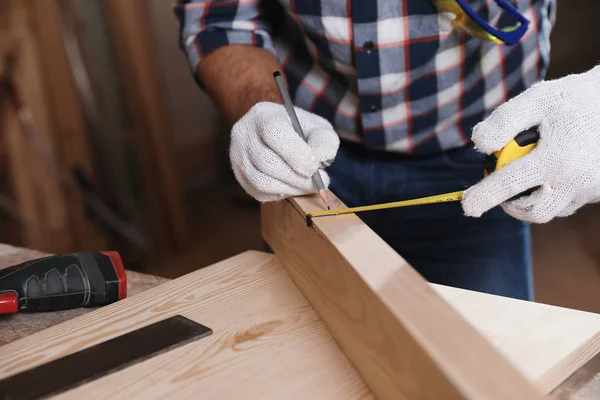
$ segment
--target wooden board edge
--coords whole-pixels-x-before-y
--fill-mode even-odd
[[[542,376],[537,383],[540,388],[545,392],[552,392],[558,388],[568,379],[582,368],[586,368],[586,364],[600,354],[598,350],[600,346],[600,331],[589,340],[581,344],[578,349],[565,358]],[[596,361],[595,365],[599,365]]]
[[[263,236],[307,299],[313,306],[365,381],[379,398],[449,398],[528,399],[541,398],[541,393],[484,338],[429,286],[427,282],[380,238],[354,215],[316,219],[312,228],[306,226],[305,214],[320,208],[317,196],[310,196],[263,204],[261,220]],[[329,193],[334,207],[344,206],[335,196]]]

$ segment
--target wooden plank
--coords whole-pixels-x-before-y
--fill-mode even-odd
[[[551,393],[552,398],[558,400],[596,400],[600,395],[600,354],[599,353],[565,380],[555,389]]]
[[[480,293],[439,285],[432,285],[435,291],[443,298],[503,354],[531,381],[544,393],[549,393],[600,351],[600,314],[593,313]]]
[[[144,235],[147,241],[154,242],[160,239],[160,234],[154,234],[164,230],[155,224],[156,219],[151,208],[153,201],[148,205],[142,169],[138,158],[136,141],[134,137],[130,114],[123,95],[124,91],[114,54],[114,47],[105,15],[103,2],[80,0],[61,0],[60,5],[65,24],[65,31],[75,32],[77,37],[71,39],[70,43],[73,47],[70,55],[76,63],[83,63],[87,73],[80,72],[77,87],[82,98],[86,115],[89,119],[90,131],[98,168],[98,173],[107,202],[116,213]],[[122,240],[113,243],[126,258],[142,260],[152,255],[147,248],[139,248],[129,241]]]
[[[250,398],[273,399],[336,399],[369,398],[369,391],[311,307],[274,256],[256,252],[247,252],[80,317],[0,347],[0,378],[14,374],[168,317],[179,314],[210,327],[215,332],[211,336],[132,366],[69,391],[59,398],[87,399],[172,398],[208,398],[229,399]]]
[[[7,168],[9,173],[11,196],[18,206],[20,216],[18,237],[5,238],[13,243],[50,252],[67,252],[73,249],[73,237],[69,229],[68,210],[61,184],[42,159],[22,130],[14,110],[4,102],[0,124],[3,146],[6,150]],[[55,151],[50,114],[46,101],[46,95],[41,71],[42,65],[39,55],[39,45],[33,33],[27,11],[23,2],[13,0],[10,4],[10,28],[12,36],[19,44],[19,51],[15,58],[14,77],[15,84],[21,92],[24,102],[30,109],[41,139],[48,143],[53,152]]]
[[[0,38],[0,60],[4,60],[7,57],[14,52],[17,43],[15,39],[11,37],[9,32],[5,31],[0,26],[0,35],[3,35]],[[4,63],[0,63],[0,76],[3,76],[6,72]]]
[[[92,152],[89,140],[89,134],[80,100],[78,95],[64,45],[61,30],[61,20],[56,1],[43,0],[31,2],[28,8],[39,43],[40,57],[43,67],[44,81],[48,95],[47,103],[53,126],[53,138],[57,146],[57,158],[66,170],[72,172],[78,169],[82,170],[87,178],[93,183],[97,194],[98,190]],[[86,214],[86,207],[81,194],[72,188],[64,185],[69,212],[70,228],[74,237],[73,248],[83,250],[102,250],[107,248],[107,240]]]
[[[262,225],[263,236],[271,246],[292,278],[320,316],[370,388],[379,398],[434,399],[534,399],[542,397],[531,383],[429,286],[427,282],[380,238],[354,215],[315,219],[313,227],[306,227],[306,213],[322,208],[317,196],[310,196],[263,204]],[[342,203],[331,193],[332,208],[344,207]]]
[[[150,27],[147,6],[144,0],[106,0],[104,4],[108,21],[113,35],[116,54],[128,105],[131,109],[131,113],[137,147],[140,151],[140,158],[143,168],[148,202],[152,207],[148,217],[154,221],[156,233],[160,235],[157,241],[160,245],[176,249],[184,246],[187,240],[186,219],[181,187],[174,157],[174,145],[165,105],[160,73],[152,46],[153,40],[153,33]]]

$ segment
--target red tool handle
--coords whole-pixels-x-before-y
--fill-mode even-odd
[[[18,310],[18,301],[16,292],[6,292],[4,293],[0,293],[0,314],[16,313]]]

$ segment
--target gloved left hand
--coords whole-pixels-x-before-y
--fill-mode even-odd
[[[540,136],[537,146],[528,154],[512,162],[491,174],[465,192],[462,200],[463,210],[467,216],[478,217],[495,206],[501,205],[506,212],[516,218],[535,223],[547,222],[556,217],[568,216],[587,203],[600,201],[600,66],[587,72],[537,84],[499,107],[489,117],[474,128],[472,139],[477,149],[487,154],[500,150],[519,133],[538,125]],[[527,190],[539,186],[532,194],[507,202],[510,198]]]

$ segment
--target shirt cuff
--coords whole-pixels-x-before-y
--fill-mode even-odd
[[[267,32],[258,30],[253,31],[239,30],[221,30],[214,29],[210,30],[205,30],[193,36],[189,37],[185,44],[185,49],[193,75],[200,87],[204,88],[197,75],[197,70],[199,63],[211,53],[221,47],[233,44],[244,45],[248,45],[269,50],[276,58],[277,56],[271,37]]]

